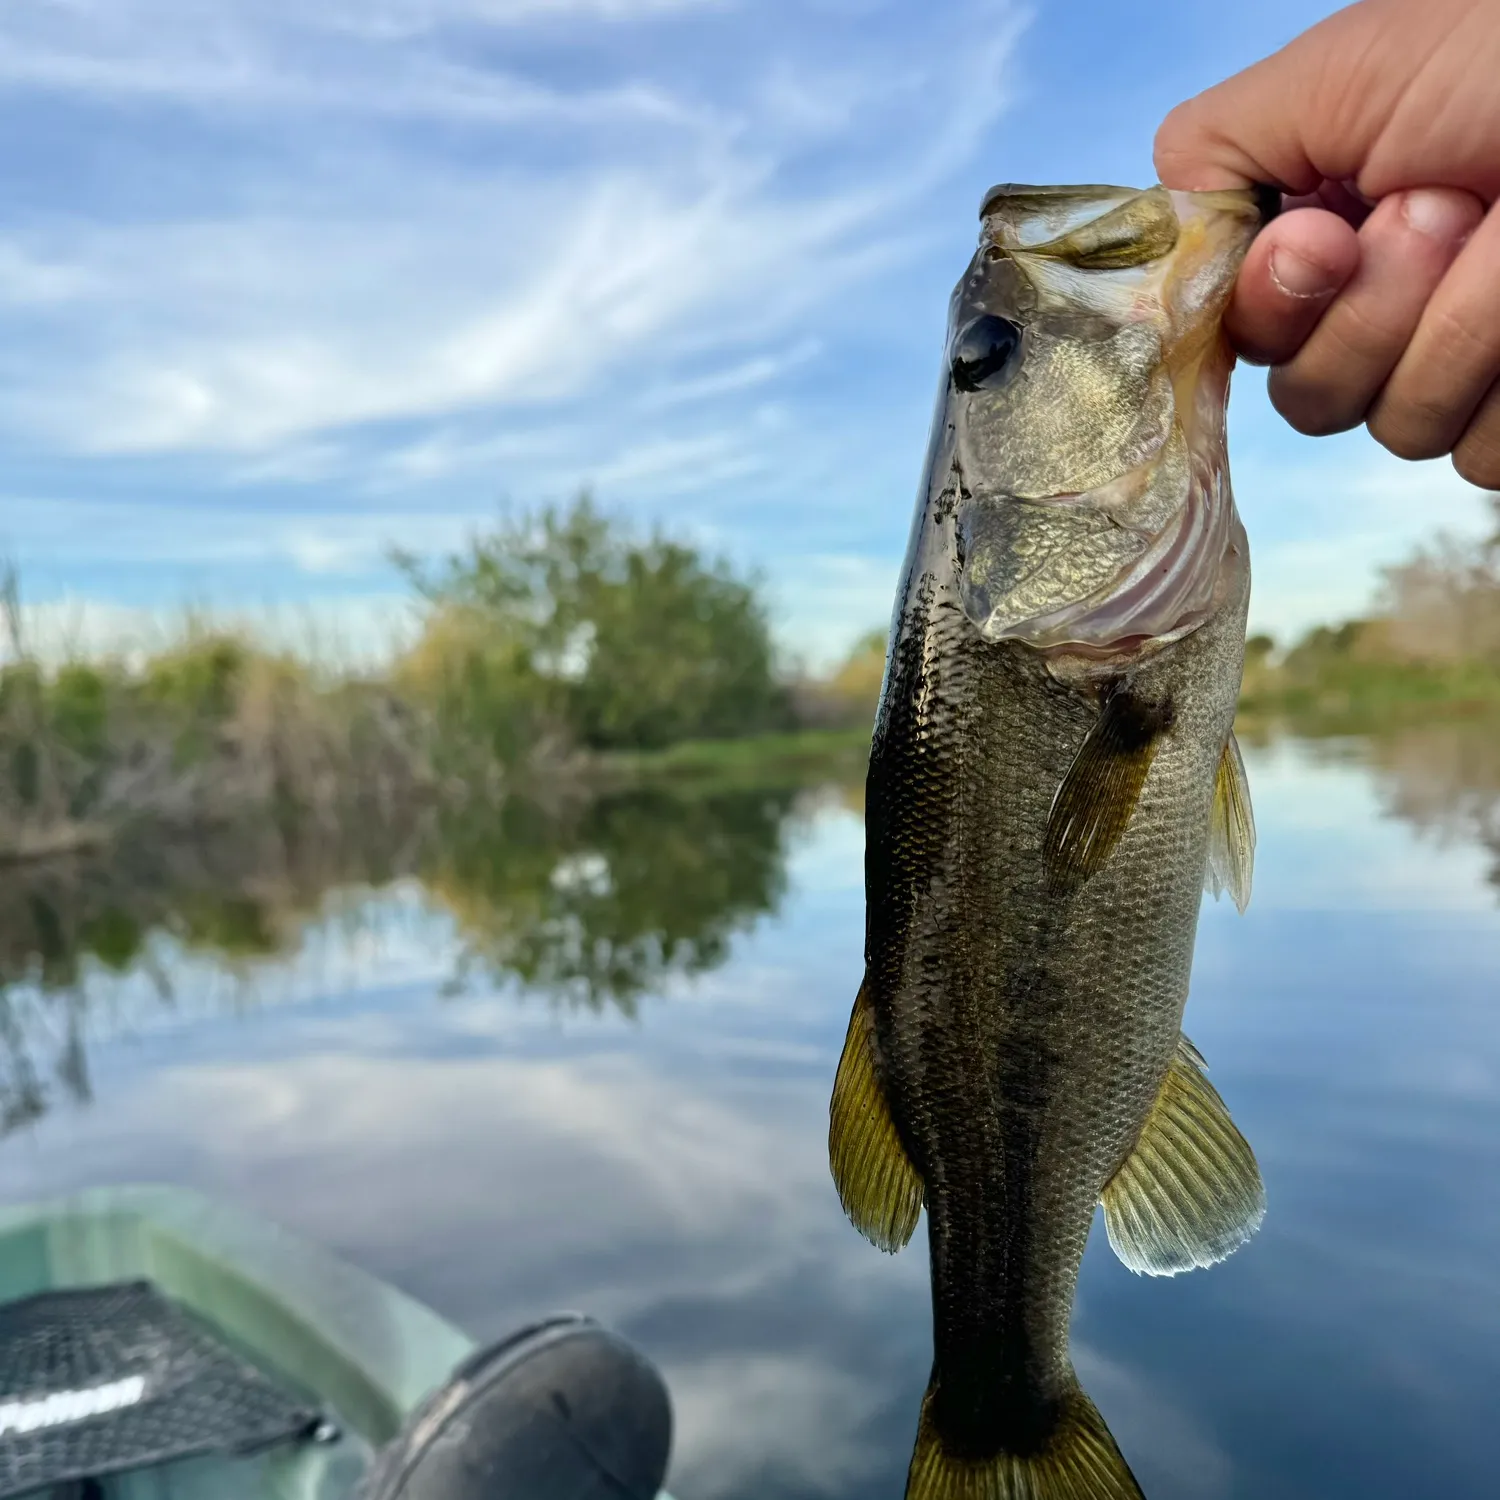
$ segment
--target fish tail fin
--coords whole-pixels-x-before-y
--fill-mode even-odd
[[[931,1385],[924,1399],[916,1444],[908,1474],[906,1500],[1144,1500],[1143,1493],[1096,1407],[1075,1379],[1050,1438],[1036,1451],[1023,1454],[1002,1451],[991,1458],[975,1460],[954,1457],[947,1451],[932,1419],[933,1393]]]

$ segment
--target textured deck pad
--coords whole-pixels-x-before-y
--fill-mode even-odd
[[[46,1292],[0,1307],[0,1497],[19,1495],[63,1481],[102,1475],[212,1452],[240,1454],[307,1434],[321,1415],[292,1392],[280,1388],[145,1281],[103,1287]]]

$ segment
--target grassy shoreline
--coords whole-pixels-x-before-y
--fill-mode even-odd
[[[1500,669],[1482,660],[1435,664],[1360,656],[1350,651],[1304,652],[1295,650],[1275,666],[1253,653],[1248,656],[1238,711],[1240,721],[1314,738],[1339,734],[1372,734],[1435,722],[1479,719],[1500,715]]]
[[[806,729],[714,740],[686,740],[656,751],[620,752],[599,756],[590,764],[593,770],[608,779],[732,777],[748,773],[861,771],[868,757],[870,734],[868,728],[848,729]]]

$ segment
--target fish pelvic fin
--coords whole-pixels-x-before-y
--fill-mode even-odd
[[[1216,899],[1227,889],[1241,914],[1247,908],[1251,892],[1256,833],[1247,777],[1237,740],[1231,731],[1219,760],[1211,818],[1209,852],[1204,886]]]
[[[1143,1494],[1097,1408],[1076,1381],[1063,1400],[1058,1422],[1046,1442],[1036,1451],[1024,1454],[1003,1452],[981,1459],[956,1457],[946,1447],[933,1419],[934,1385],[928,1385],[906,1487],[906,1500],[1144,1500]]]
[[[1043,854],[1049,888],[1061,893],[1073,890],[1103,866],[1130,822],[1162,736],[1173,721],[1172,703],[1151,704],[1139,698],[1121,683],[1108,692],[1096,722],[1081,745],[1054,796],[1044,836]]]
[[[1265,1191],[1253,1151],[1234,1124],[1219,1094],[1203,1075],[1203,1058],[1183,1036],[1133,1152],[1105,1187],[1102,1197],[1108,1239],[1122,1263],[1137,1273],[1165,1276],[1218,1263],[1248,1241],[1264,1218]]]
[[[873,1016],[863,984],[854,1005],[830,1103],[829,1153],[831,1169],[843,1207],[856,1228],[877,1247],[892,1254],[906,1245],[915,1229],[923,1205],[924,1183],[902,1147],[876,1068]]]

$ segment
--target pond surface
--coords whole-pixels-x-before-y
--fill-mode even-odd
[[[142,910],[105,895],[79,917],[54,890],[25,893],[33,961],[0,991],[5,1120],[0,1198],[16,1201],[103,1183],[161,1179],[228,1196],[335,1249],[487,1339],[548,1308],[581,1307],[618,1326],[659,1362],[673,1390],[679,1424],[670,1484],[680,1499],[900,1496],[930,1351],[924,1235],[895,1259],[868,1247],[843,1220],[825,1165],[826,1101],[860,971],[862,831],[857,788],[622,798],[574,816],[560,841],[524,827],[433,872],[275,901],[246,876],[230,898]],[[1139,1279],[1118,1266],[1097,1228],[1083,1268],[1074,1334],[1079,1369],[1152,1500],[1486,1497],[1494,1495],[1493,1407],[1500,1380],[1500,927],[1493,874],[1500,848],[1500,760],[1491,735],[1436,731],[1384,742],[1246,747],[1261,837],[1250,913],[1206,902],[1186,1026],[1263,1167],[1271,1206],[1262,1232],[1225,1266],[1168,1281]]]

